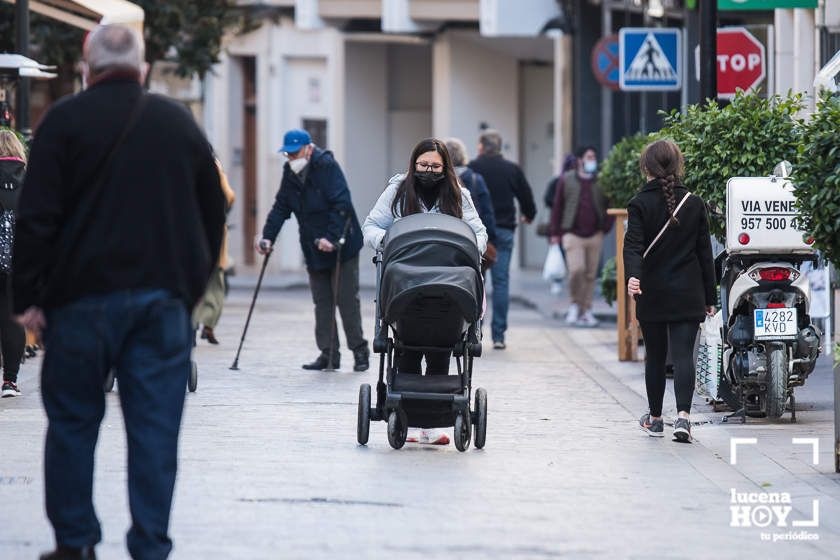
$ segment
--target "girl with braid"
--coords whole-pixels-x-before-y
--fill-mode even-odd
[[[706,205],[703,200],[687,191],[682,182],[684,161],[678,145],[669,140],[659,140],[648,145],[641,154],[640,167],[647,182],[628,205],[628,227],[625,237],[623,254],[628,294],[637,301],[637,316],[644,336],[646,352],[645,379],[650,412],[640,417],[640,427],[652,437],[662,437],[664,433],[662,411],[666,382],[665,369],[669,343],[674,365],[674,391],[676,398],[677,417],[674,421],[674,437],[676,441],[691,443],[690,421],[689,417],[695,383],[693,349],[699,324],[706,315],[714,315],[716,299],[716,284]]]

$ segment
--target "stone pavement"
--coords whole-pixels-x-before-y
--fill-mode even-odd
[[[368,447],[355,445],[355,415],[359,382],[374,382],[376,373],[350,373],[349,351],[343,352],[343,372],[306,374],[298,366],[314,357],[311,300],[306,290],[271,290],[261,295],[237,373],[229,371],[250,301],[250,291],[234,290],[219,329],[220,347],[199,346],[196,356],[200,369],[198,392],[188,396],[181,439],[180,468],[171,528],[175,559],[411,558],[741,558],[770,553],[779,558],[829,558],[840,548],[840,481],[830,460],[832,435],[821,382],[801,392],[799,425],[752,420],[746,425],[721,425],[699,400],[696,420],[716,420],[696,427],[697,444],[685,445],[644,436],[635,424],[645,407],[640,364],[617,364],[612,329],[571,330],[525,306],[513,306],[507,352],[489,350],[476,362],[475,383],[489,393],[488,441],[483,451],[411,446],[395,452],[388,446],[383,423],[373,424]],[[44,515],[41,453],[45,423],[32,362],[25,366],[21,380],[24,397],[0,401],[0,560],[32,559],[52,545],[51,531]],[[116,395],[110,396],[98,446],[95,498],[104,533],[100,558],[125,559],[124,533],[128,526],[124,434]],[[730,528],[730,491],[789,492],[794,510],[787,522],[809,518],[811,498],[819,499],[820,526],[806,529],[818,542],[764,542],[760,532],[785,536],[793,529]],[[819,466],[812,466],[810,447],[780,444],[791,436],[820,438]],[[758,437],[759,445],[739,449],[738,465],[729,465],[729,437]],[[372,326],[372,291],[362,293],[366,326]]]

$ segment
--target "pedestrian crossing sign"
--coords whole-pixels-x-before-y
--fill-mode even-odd
[[[619,35],[620,89],[628,91],[660,91],[679,90],[682,85],[682,76],[683,70],[681,46],[681,30],[674,28],[621,28]]]

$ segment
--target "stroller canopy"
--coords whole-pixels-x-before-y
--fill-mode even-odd
[[[419,213],[397,220],[390,228],[384,240],[382,275],[379,294],[382,317],[389,325],[413,319],[421,320],[416,316],[418,305],[432,312],[433,302],[441,302],[441,305],[456,310],[463,328],[463,322],[475,323],[482,313],[483,285],[480,271],[481,257],[479,253],[475,234],[468,224],[456,217],[441,214]],[[427,328],[440,329],[446,326],[429,324]]]

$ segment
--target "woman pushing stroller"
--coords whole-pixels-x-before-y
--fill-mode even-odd
[[[486,229],[478,214],[468,191],[462,187],[452,165],[450,156],[443,142],[436,139],[427,139],[422,141],[413,149],[407,173],[394,175],[363,224],[364,242],[375,250],[379,248],[389,229],[400,218],[414,214],[427,213],[449,215],[461,219],[468,224],[475,234],[479,253],[484,254],[488,239]],[[421,361],[425,356],[426,364],[426,375],[449,375],[450,352],[425,352],[403,349],[396,353],[396,370],[402,373],[422,374]],[[417,433],[409,434],[407,441],[443,445],[450,443],[447,434],[434,430],[421,430]]]

